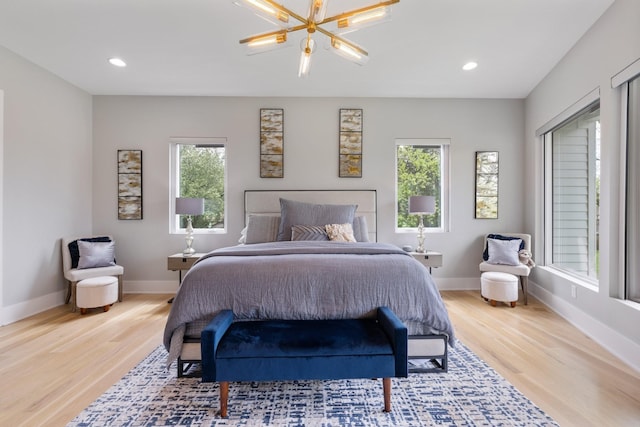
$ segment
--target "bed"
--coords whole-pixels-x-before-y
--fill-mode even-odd
[[[167,364],[178,361],[178,376],[183,376],[189,364],[200,361],[199,333],[213,317],[222,310],[231,309],[239,320],[277,319],[340,319],[373,317],[378,306],[389,306],[407,326],[410,337],[409,358],[426,358],[435,362],[435,368],[446,370],[446,347],[455,343],[454,331],[436,285],[426,268],[407,253],[392,245],[377,242],[377,198],[375,190],[348,190],[274,191],[247,190],[245,194],[245,227],[239,245],[214,250],[201,257],[186,274],[172,304],[165,328],[163,341],[168,353]]]

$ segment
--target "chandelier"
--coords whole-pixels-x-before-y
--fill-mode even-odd
[[[306,77],[309,73],[312,54],[317,44],[312,37],[317,31],[326,36],[329,42],[329,50],[359,65],[364,65],[368,59],[368,52],[361,47],[343,37],[344,34],[375,24],[386,21],[390,18],[391,5],[401,0],[388,0],[328,17],[326,15],[328,0],[309,0],[309,9],[306,17],[300,15],[277,2],[270,0],[232,0],[235,4],[247,7],[254,11],[257,15],[278,26],[278,30],[251,36],[239,41],[248,47],[248,54],[259,53],[290,45],[289,33],[306,30],[306,37],[301,40],[300,47],[301,51],[298,72],[298,77]]]

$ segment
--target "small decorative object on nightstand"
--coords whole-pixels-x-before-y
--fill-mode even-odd
[[[423,228],[424,230],[423,215],[427,214],[431,214],[435,212],[435,196],[410,196],[409,201],[409,213],[415,215],[419,215],[419,224],[418,228],[419,232],[418,237],[418,247],[416,248],[416,252],[421,253],[425,253],[424,242],[424,235]]]
[[[425,267],[429,268],[430,273],[432,267],[435,268],[443,266],[443,257],[441,253],[435,251],[429,250],[424,251],[426,252],[411,252],[410,254],[417,260],[422,263]]]

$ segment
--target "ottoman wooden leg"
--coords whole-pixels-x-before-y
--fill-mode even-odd
[[[107,305],[103,306],[103,312],[108,312],[110,308],[110,305]]]
[[[391,410],[391,378],[383,378],[383,383],[384,405],[384,412],[390,412]]]
[[[518,303],[516,301],[512,301],[511,303],[510,301],[510,305],[513,309],[513,307],[516,307],[516,303]]]
[[[219,383],[220,389],[220,415],[223,419],[227,417],[228,400],[229,386],[229,382],[224,381]]]
[[[81,315],[83,315],[87,313],[87,309],[85,308],[81,308],[80,311]]]
[[[496,306],[496,301],[494,300],[490,300],[490,305],[494,307]]]

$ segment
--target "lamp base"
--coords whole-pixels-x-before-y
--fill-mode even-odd
[[[418,246],[415,251],[418,253],[423,253],[425,252],[424,243],[425,238],[424,233],[424,228],[423,217],[424,216],[420,215],[418,230],[419,229],[418,237],[417,238],[418,242]]]
[[[193,255],[195,253],[195,249],[190,247],[191,248],[187,248],[183,251],[183,255],[188,256]]]

